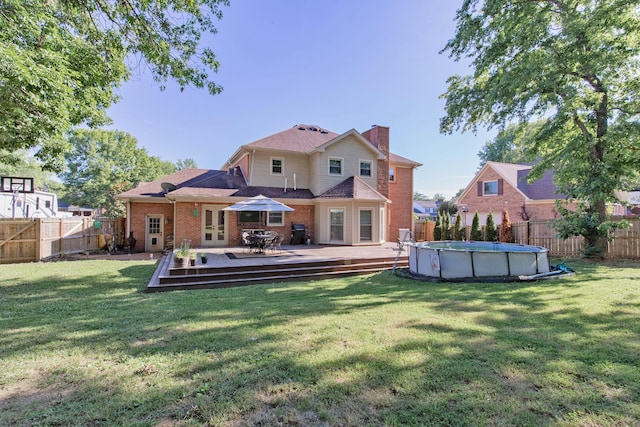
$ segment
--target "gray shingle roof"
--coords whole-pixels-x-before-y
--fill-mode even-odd
[[[272,149],[305,153],[309,153],[319,146],[335,138],[338,134],[322,129],[316,126],[304,125],[297,125],[292,128],[277,133],[248,144],[247,147]]]
[[[317,197],[320,199],[337,198],[352,198],[358,200],[365,200],[386,201],[387,199],[382,195],[358,177],[353,176],[346,179]]]
[[[227,190],[234,192],[247,186],[244,176],[240,173],[234,175],[225,171],[201,169],[185,169],[148,183],[143,183],[135,188],[120,194],[118,198],[153,197],[164,197],[166,193],[162,186],[163,183],[169,183],[174,185],[176,189],[169,192],[174,195],[203,195],[218,196],[229,195]]]

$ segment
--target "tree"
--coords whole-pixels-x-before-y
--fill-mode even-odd
[[[420,200],[418,201],[430,200],[429,196],[426,195],[418,192],[416,190],[413,195],[413,200]]]
[[[10,165],[4,164],[0,164],[3,176],[31,177],[34,178],[34,185],[36,188],[55,193],[59,193],[63,191],[63,184],[57,179],[53,173],[47,171],[43,171],[35,158],[30,154],[23,150],[14,153],[17,160],[16,163]]]
[[[473,218],[471,227],[470,236],[470,240],[475,241],[481,241],[482,239],[482,232],[480,227],[479,218],[478,212],[476,211]]]
[[[499,234],[499,241],[507,243],[513,243],[514,240],[513,235],[513,230],[512,225],[508,211],[503,207],[502,213],[501,224]]]
[[[546,169],[554,169],[557,187],[570,198],[583,202],[581,212],[563,211],[566,227],[558,228],[561,236],[582,235],[592,254],[602,255],[606,250],[607,238],[613,226],[607,220],[606,203],[615,201],[614,191],[638,177],[637,159],[640,148],[640,20],[637,1],[619,0],[590,1],[586,0],[556,1],[465,0],[456,15],[457,31],[444,49],[456,60],[471,58],[474,75],[449,77],[446,94],[446,115],[441,121],[441,131],[450,133],[456,130],[474,131],[480,126],[505,128],[508,124],[540,121],[540,126],[531,136],[527,149],[539,154],[541,161],[533,169],[530,180],[538,179]]]
[[[449,213],[445,212],[441,214],[442,220],[442,240],[450,240],[451,238],[451,230],[450,217]]]
[[[175,166],[171,163],[149,155],[145,148],[137,148],[137,140],[127,133],[120,131],[90,130],[75,130],[69,140],[73,150],[66,155],[67,168],[61,176],[67,190],[65,199],[73,204],[104,210],[106,215],[123,216],[125,212],[123,203],[114,197],[118,194],[133,188],[143,181],[151,181],[167,174],[175,172]]]
[[[532,124],[526,123],[524,124],[514,124],[508,125],[506,129],[499,132],[495,139],[486,143],[482,148],[478,154],[480,161],[480,169],[488,161],[518,164],[529,163],[537,159],[537,153],[532,153],[528,149],[531,145],[531,135],[540,127],[539,123]]]
[[[180,171],[181,170],[192,168],[198,168],[197,164],[195,160],[191,158],[187,158],[185,159],[178,159],[175,163],[176,170]]]
[[[442,217],[440,213],[438,211],[434,228],[434,241],[438,241],[442,240]]]
[[[438,208],[438,212],[449,215],[456,215],[458,212],[458,207],[453,202],[449,201],[444,201],[439,204]]]
[[[486,219],[485,230],[485,241],[496,242],[498,238],[497,230],[493,216],[491,212],[489,212]]]
[[[460,213],[458,213],[456,217],[456,218],[454,226],[454,239],[460,241],[464,241],[466,236],[465,235],[465,230],[462,226],[462,221]]]
[[[182,87],[190,85],[201,88],[206,86],[211,94],[218,94],[222,88],[209,79],[209,73],[217,71],[219,65],[211,49],[199,47],[202,33],[215,33],[213,18],[221,18],[220,5],[228,5],[228,0],[167,0],[162,2],[142,0],[117,1],[113,0],[44,1],[36,0],[0,0],[0,129],[0,163],[16,164],[19,150],[34,148],[36,157],[46,170],[61,171],[64,165],[64,155],[70,148],[66,136],[71,127],[84,124],[93,127],[108,123],[106,109],[117,100],[116,88],[129,77],[132,69],[140,63],[146,64],[161,87],[169,80],[174,80]]]

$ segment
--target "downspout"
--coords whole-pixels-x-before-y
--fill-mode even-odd
[[[126,206],[126,210],[127,214],[126,219],[126,233],[123,237],[123,239],[130,235],[131,231],[131,208],[130,199],[127,199]]]
[[[176,230],[177,222],[177,205],[175,200],[169,200],[171,204],[172,202],[173,208],[173,241],[174,249],[176,248],[177,240]]]
[[[253,150],[251,154],[250,172],[249,179],[249,186],[251,186],[252,177],[253,177],[254,164],[255,154],[255,150]]]

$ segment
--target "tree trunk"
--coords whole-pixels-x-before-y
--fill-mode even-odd
[[[593,219],[585,235],[585,256],[591,258],[603,258],[606,256],[608,248],[608,237],[606,232],[602,232],[597,226],[606,220],[606,204],[604,200],[598,200],[593,202],[589,210],[590,213]]]

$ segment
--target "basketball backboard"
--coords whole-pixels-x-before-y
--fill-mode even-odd
[[[4,176],[0,178],[0,183],[1,191],[7,193],[34,193],[34,179],[29,177],[14,177]]]

